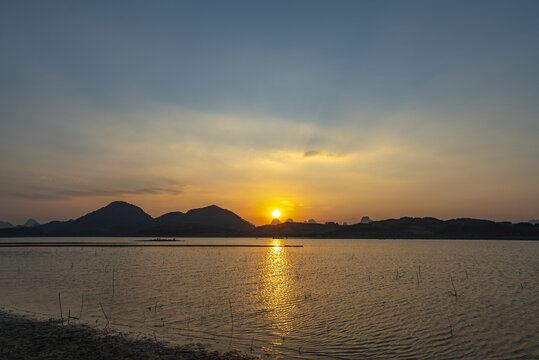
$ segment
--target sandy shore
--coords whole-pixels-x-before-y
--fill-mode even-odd
[[[77,360],[92,359],[198,359],[234,359],[238,360],[251,359],[255,357],[237,352],[220,353],[208,351],[199,345],[173,346],[157,342],[152,339],[134,339],[117,332],[95,329],[85,325],[61,325],[57,320],[41,321],[8,313],[0,309],[0,359],[7,360],[32,359],[73,359]]]

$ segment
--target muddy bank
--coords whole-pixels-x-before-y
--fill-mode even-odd
[[[8,313],[0,309],[0,359],[6,360],[33,359],[69,359],[82,360],[99,359],[108,360],[119,359],[197,359],[201,360],[210,359],[237,360],[252,359],[256,357],[237,352],[219,353],[206,350],[200,345],[173,346],[161,343],[151,339],[136,339],[117,332],[92,328],[86,325],[62,325],[56,320],[41,321]]]

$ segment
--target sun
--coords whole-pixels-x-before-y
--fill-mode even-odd
[[[274,209],[272,212],[272,217],[275,218],[279,218],[281,215],[281,211],[277,209]]]

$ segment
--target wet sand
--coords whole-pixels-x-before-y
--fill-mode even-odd
[[[135,339],[129,336],[118,332],[105,329],[101,330],[85,325],[63,325],[57,320],[42,321],[12,314],[0,310],[0,359],[6,360],[25,359],[29,360],[46,359],[50,360],[69,359],[81,360],[100,359],[107,360],[120,359],[196,359],[200,360],[213,359],[234,360],[255,359],[256,357],[234,351],[226,353],[212,352],[197,344],[181,346],[173,346],[158,342],[153,339]]]

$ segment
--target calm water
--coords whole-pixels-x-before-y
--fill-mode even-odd
[[[134,334],[179,343],[200,342],[221,350],[236,348],[268,358],[349,359],[375,358],[522,359],[539,358],[539,242],[509,241],[376,240],[287,239],[285,244],[304,244],[300,248],[0,248],[0,307],[39,317],[59,317],[58,292],[61,296],[64,318],[68,312],[93,326],[104,327],[106,323],[101,306],[110,320],[109,327]],[[280,240],[262,239],[186,239],[185,243],[277,244]],[[135,239],[116,239],[60,238],[47,241],[111,241],[134,242]]]

